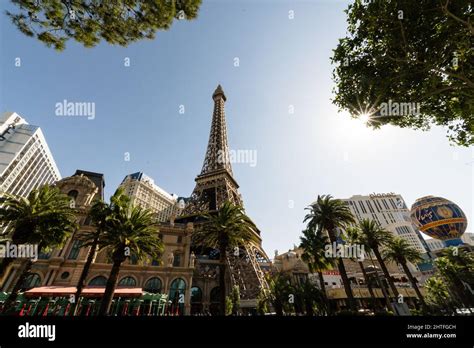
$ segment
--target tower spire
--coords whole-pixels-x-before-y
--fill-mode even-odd
[[[208,145],[204,162],[200,175],[204,175],[221,170],[225,170],[232,176],[232,169],[229,157],[229,152],[227,136],[227,128],[225,116],[225,102],[227,99],[220,84],[219,84],[213,94],[212,97],[214,101],[214,108]]]

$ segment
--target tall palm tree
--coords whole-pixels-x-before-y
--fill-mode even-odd
[[[91,232],[83,234],[77,237],[81,242],[81,247],[90,247],[87,258],[78,281],[75,297],[76,302],[74,314],[79,307],[79,301],[92,263],[97,253],[100,251],[99,246],[99,238],[106,230],[108,220],[112,217],[114,212],[117,213],[125,208],[130,201],[129,197],[124,194],[122,188],[118,188],[110,200],[110,205],[102,200],[97,200],[92,206],[88,213],[92,223],[96,228],[96,230]]]
[[[118,197],[117,204],[106,219],[104,230],[98,239],[98,248],[102,249],[106,248],[112,260],[113,264],[107,281],[104,295],[98,313],[100,315],[108,315],[117,283],[118,277],[122,263],[133,254],[139,260],[147,259],[150,257],[157,259],[161,256],[164,248],[158,234],[158,229],[154,213],[150,210],[131,205],[128,200]]]
[[[267,277],[268,282],[270,291],[269,297],[268,299],[275,311],[277,316],[283,316],[285,310],[289,310],[290,305],[289,303],[290,295],[295,294],[295,290],[291,283],[290,277],[286,274],[281,272],[277,272],[272,274]]]
[[[362,242],[361,233],[360,229],[356,226],[349,226],[346,230],[347,237],[351,244],[356,244],[363,245],[365,254],[368,255],[365,249],[365,245]],[[371,297],[372,307],[373,310],[376,311],[376,298],[372,286],[371,282],[368,276],[365,268],[363,262],[359,259],[357,259],[358,264],[362,272],[364,278],[365,284],[366,282]]]
[[[247,244],[253,240],[256,241],[256,228],[254,224],[246,215],[241,206],[235,205],[230,202],[225,202],[217,212],[203,214],[204,222],[193,234],[193,243],[198,246],[213,248],[219,250],[219,276],[220,306],[219,311],[220,315],[225,316],[225,311],[226,285],[225,281],[227,254],[228,249],[234,249]]]
[[[76,218],[75,211],[70,206],[70,198],[60,192],[58,188],[45,185],[41,187],[33,190],[25,197],[3,194],[3,204],[0,208],[0,224],[7,227],[7,232],[5,241],[7,240],[14,244],[29,244],[38,245],[38,252],[61,246],[76,228]],[[8,309],[15,301],[22,286],[29,273],[33,263],[29,258],[22,261],[17,280],[10,295],[6,301],[4,307]]]
[[[330,195],[317,196],[317,201],[305,209],[310,211],[304,218],[304,222],[308,222],[306,228],[314,230],[318,228],[325,231],[328,235],[331,243],[337,243],[336,229],[342,229],[351,224],[355,221],[353,216],[350,210],[343,200],[335,199]],[[337,263],[339,272],[341,276],[346,294],[348,307],[353,311],[356,311],[356,305],[354,297],[343,261],[343,260],[340,256]]]
[[[328,238],[324,235],[313,230],[305,229],[301,238],[300,236],[300,248],[304,249],[301,257],[307,264],[310,272],[317,272],[322,293],[326,306],[326,311],[330,314],[330,304],[327,296],[323,274],[323,271],[331,269],[335,261],[326,257],[325,248],[329,243]]]
[[[386,248],[383,252],[383,256],[385,260],[392,261],[402,266],[405,273],[409,279],[419,299],[424,310],[427,311],[428,309],[425,301],[418,287],[416,279],[413,276],[408,267],[408,262],[414,263],[418,262],[422,260],[421,253],[410,245],[406,240],[399,237],[396,237],[388,244]]]
[[[376,221],[368,219],[364,219],[359,222],[360,236],[360,240],[367,248],[373,252],[385,276],[394,295],[395,299],[398,299],[399,293],[396,287],[392,278],[389,273],[381,254],[381,248],[386,246],[393,240],[393,236],[391,232],[386,230],[377,223]]]

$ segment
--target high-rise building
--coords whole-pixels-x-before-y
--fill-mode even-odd
[[[441,240],[430,238],[432,239],[427,239],[426,241],[431,252],[437,251],[443,249],[446,247],[445,243]]]
[[[28,124],[24,118],[13,112],[9,112],[3,114],[0,118],[0,192],[4,192],[15,195],[26,196],[34,189],[44,184],[50,184],[55,182],[61,178],[58,169],[41,130],[38,126]]]
[[[346,201],[352,213],[358,221],[365,219],[375,220],[381,226],[390,231],[396,236],[403,238],[413,247],[422,253],[427,253],[426,243],[422,236],[414,227],[410,216],[410,212],[401,195],[392,193],[386,194],[371,194],[367,196],[360,195],[356,195],[343,201]]]
[[[177,216],[179,212],[178,196],[170,194],[155,184],[153,179],[141,172],[136,172],[125,177],[120,186],[124,189],[124,193],[130,197],[133,204],[152,210],[157,214],[158,221],[168,221],[173,216]]]
[[[437,239],[432,238],[425,240],[428,245],[430,249],[430,251],[436,251],[441,250],[448,247],[448,246],[445,241]],[[469,245],[474,246],[474,233],[465,232],[461,237],[462,242]]]

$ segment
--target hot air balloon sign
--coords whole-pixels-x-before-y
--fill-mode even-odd
[[[442,197],[427,196],[417,199],[411,208],[411,219],[420,231],[433,238],[444,241],[446,245],[457,245],[462,243],[460,238],[467,228],[467,220],[466,216],[459,206],[452,202]]]

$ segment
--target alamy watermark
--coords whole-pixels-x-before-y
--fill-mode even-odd
[[[90,120],[95,119],[95,102],[75,102],[67,101],[65,98],[63,101],[55,104],[55,112],[56,116],[82,116],[86,117]]]
[[[13,244],[8,241],[4,244],[0,244],[0,258],[25,258],[30,259],[33,261],[37,261],[38,257],[38,244]]]
[[[372,116],[373,117],[401,116],[416,116],[420,114],[420,103],[414,102],[398,102],[390,100],[387,102],[380,103],[379,112]]]
[[[255,150],[239,149],[241,150],[231,150],[226,151],[222,150],[218,150],[217,155],[218,156],[217,160],[220,164],[224,163],[225,164],[229,163],[234,164],[234,163],[249,164],[250,167],[255,167],[257,164],[257,151]]]
[[[325,244],[325,256],[328,258],[347,258],[356,259],[362,262],[365,258],[365,254],[364,245],[358,244],[338,244],[336,241],[331,244]]]

